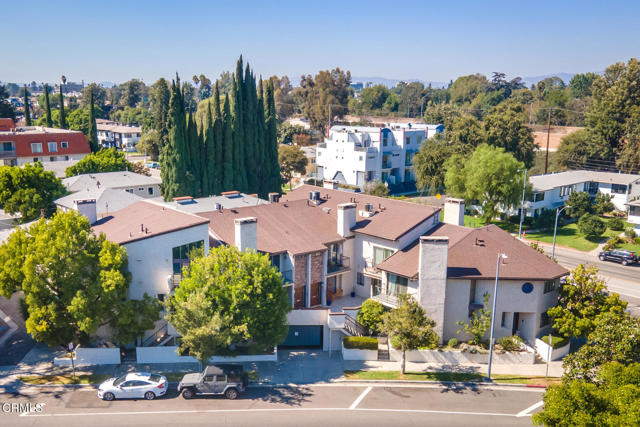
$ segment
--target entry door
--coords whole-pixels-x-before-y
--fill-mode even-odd
[[[515,335],[518,329],[519,325],[520,317],[520,313],[518,312],[514,312],[512,326],[512,335]]]

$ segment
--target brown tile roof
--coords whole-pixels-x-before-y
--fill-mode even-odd
[[[191,227],[210,222],[206,219],[192,214],[179,211],[148,201],[140,201],[100,219],[92,227],[95,234],[104,233],[109,240],[119,244],[124,244]]]
[[[357,224],[352,230],[365,234],[391,240],[396,240],[409,231],[433,215],[438,214],[440,209],[429,206],[408,202],[358,193],[329,189],[308,185],[304,185],[283,196],[283,200],[295,200],[308,199],[310,191],[319,191],[321,199],[318,207],[330,208],[330,214],[335,220],[337,213],[337,204],[354,202],[358,204]],[[358,212],[363,209],[364,204],[372,204],[376,214],[371,217],[361,217]]]
[[[542,254],[519,241],[508,233],[494,225],[473,229],[447,224],[440,224],[427,234],[431,236],[449,237],[448,264],[448,278],[486,279],[495,277],[496,262],[498,253],[505,253],[508,257],[500,267],[500,279],[532,279],[545,280],[552,279],[565,275],[568,271]],[[378,265],[378,269],[408,277],[417,277],[419,265],[419,240],[417,240],[403,250],[399,251]]]
[[[321,209],[309,203],[305,200],[294,201],[245,207],[198,213],[198,215],[210,220],[209,228],[222,241],[230,245],[235,245],[235,235],[234,220],[239,218],[252,217],[257,218],[257,249],[264,252],[273,253],[289,252],[294,255],[326,250],[328,244],[344,240],[337,232],[336,219]]]

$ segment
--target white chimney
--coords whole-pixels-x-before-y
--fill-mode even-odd
[[[85,216],[89,219],[90,224],[93,224],[97,222],[97,214],[96,199],[85,199],[83,200],[74,200],[75,208],[79,213]]]
[[[257,218],[253,217],[249,217],[245,218],[234,219],[235,233],[235,245],[240,251],[244,251],[248,249],[253,251],[257,250]]]
[[[350,230],[356,225],[356,209],[357,205],[354,203],[345,203],[337,205],[337,232],[340,236],[344,237],[348,237],[353,236],[353,232]]]
[[[464,226],[464,221],[465,203],[463,199],[451,198],[447,198],[444,207],[444,223],[453,225]]]
[[[443,342],[447,274],[449,237],[421,236],[419,244],[419,280],[418,298],[421,306],[426,310],[429,315],[436,323],[434,330],[438,335],[441,343]]]
[[[328,189],[332,189],[337,190],[338,188],[338,182],[333,180],[323,180],[323,188]]]

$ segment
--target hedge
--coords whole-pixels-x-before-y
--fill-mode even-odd
[[[353,336],[349,337],[343,337],[343,343],[344,347],[348,349],[375,350],[379,349],[378,348],[378,342],[377,338],[372,337]]]
[[[549,337],[550,336],[546,335],[542,337],[539,339],[545,343],[555,349],[562,347],[569,343],[570,338],[558,336],[551,336],[551,344],[549,342]]]

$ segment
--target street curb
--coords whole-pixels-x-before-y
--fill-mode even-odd
[[[435,384],[470,387],[475,386],[498,386],[522,388],[542,388],[546,389],[548,387],[543,385],[525,384],[504,383],[484,381],[472,382],[439,381],[432,381],[424,380],[426,381],[410,380],[351,380],[345,379],[343,380],[334,381],[337,383],[354,383],[352,384],[363,383],[367,384],[374,383],[399,385],[402,384],[428,384],[432,385]]]

